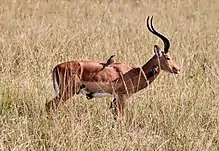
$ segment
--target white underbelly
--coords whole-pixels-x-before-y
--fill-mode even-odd
[[[81,88],[80,93],[86,96],[88,94],[92,93],[93,98],[98,98],[109,97],[113,97],[113,95],[109,93],[101,92],[92,92],[85,90],[87,89],[82,89]]]
[[[95,99],[96,98],[109,97],[113,97],[113,95],[108,93],[95,93],[92,95]]]
[[[92,96],[95,98],[112,97],[113,97],[113,93],[111,84],[108,82],[109,83],[104,83],[88,82],[83,82],[81,83],[85,85],[85,88],[79,90],[80,93],[84,95],[86,95],[92,93]]]

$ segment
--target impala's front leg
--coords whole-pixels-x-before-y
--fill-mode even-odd
[[[112,109],[112,113],[114,117],[114,120],[116,120],[118,115],[117,105],[118,107],[116,98],[114,98],[110,105],[110,109]]]
[[[119,115],[119,117],[123,122],[125,119],[125,103],[126,97],[125,95],[121,95],[116,97],[115,97],[111,103],[110,108],[111,110],[112,108],[112,112],[114,116],[115,121]]]
[[[123,121],[125,121],[125,106],[126,96],[124,95],[119,95],[118,98],[118,104],[119,118]]]

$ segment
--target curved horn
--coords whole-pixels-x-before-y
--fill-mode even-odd
[[[148,16],[147,21],[147,27],[150,32],[162,39],[162,40],[164,44],[164,52],[167,53],[170,46],[170,43],[168,39],[164,36],[158,32],[154,29],[152,21],[153,21],[153,16],[151,17],[150,24],[152,25],[149,25],[149,20],[150,16]]]

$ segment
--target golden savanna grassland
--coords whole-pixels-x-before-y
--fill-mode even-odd
[[[127,150],[163,150],[167,151],[176,150],[219,150],[219,12],[219,0],[165,0],[161,1],[149,0],[89,0],[0,0],[0,150],[38,150]],[[164,72],[147,88],[135,94],[130,98],[126,109],[127,117],[125,122],[115,121],[109,109],[110,98],[105,98],[88,100],[83,96],[79,95],[67,101],[50,120],[46,118],[45,107],[45,102],[54,98],[51,73],[52,69],[59,63],[71,60],[105,60],[114,53],[116,62],[123,62],[136,67],[140,66],[147,62],[153,54],[153,47],[155,43],[163,47],[162,41],[150,33],[145,26],[145,18],[153,14],[155,28],[169,38],[171,42],[170,53],[173,59],[177,61],[182,68],[182,72],[176,76]]]

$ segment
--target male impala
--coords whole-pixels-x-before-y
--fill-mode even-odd
[[[132,94],[137,92],[148,86],[157,76],[160,72],[162,70],[172,73],[177,74],[180,72],[179,66],[171,59],[168,52],[170,45],[169,40],[155,30],[152,24],[153,17],[149,18],[149,16],[147,19],[147,27],[150,32],[162,39],[164,46],[164,52],[156,45],[154,47],[154,51],[155,55],[145,64],[141,67],[137,68],[132,68],[126,65],[118,63],[113,63],[108,67],[103,70],[101,63],[96,62],[92,62],[76,61],[63,63],[55,67],[53,71],[53,83],[55,92],[59,92],[56,97],[45,105],[48,113],[52,105],[55,109],[59,105],[60,101],[65,101],[71,97],[75,94],[76,90],[80,89],[80,86],[83,85],[79,91],[86,95],[88,94],[92,94],[92,97],[96,97],[111,96],[114,98],[113,105],[116,116],[118,113],[123,120],[125,116],[124,113],[125,103],[126,99],[130,97]],[[59,91],[57,91],[56,84],[57,83]],[[150,18],[150,24],[152,25],[149,25],[149,20]]]

